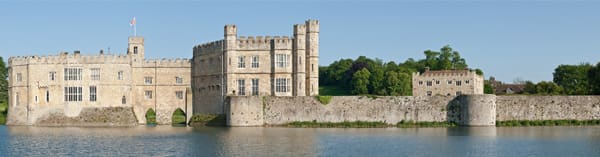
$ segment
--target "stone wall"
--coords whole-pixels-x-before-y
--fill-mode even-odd
[[[345,96],[333,96],[329,104],[321,104],[316,97],[248,97],[232,96],[227,99],[225,105],[225,112],[227,116],[227,122],[229,126],[244,126],[281,125],[297,121],[336,122],[357,121],[384,122],[388,124],[395,124],[401,121],[428,122],[432,121],[439,122],[449,121],[468,126],[484,126],[495,125],[495,121],[520,120],[581,120],[600,119],[600,96],[506,96],[484,95],[462,95],[457,97],[451,96],[409,96],[387,97]]]
[[[496,105],[497,119],[498,121],[517,120],[559,120],[570,119],[581,120],[600,119],[600,96],[496,96]]]
[[[265,124],[268,125],[281,125],[296,121],[336,122],[353,121],[378,121],[390,124],[395,124],[403,120],[419,122],[432,121],[440,122],[447,121],[454,121],[458,120],[458,105],[455,97],[445,96],[421,97],[404,96],[396,97],[381,97],[351,96],[343,96],[333,97],[329,104],[321,104],[316,97],[307,96],[303,97],[242,97],[234,96],[229,98],[226,107],[229,126],[256,126]]]
[[[26,125],[49,126],[133,126],[139,124],[134,114],[132,107],[85,107],[75,106],[53,107],[39,107],[28,111],[23,107],[19,106],[14,108],[8,108],[10,110],[7,125]]]

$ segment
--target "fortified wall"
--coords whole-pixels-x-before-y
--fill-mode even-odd
[[[392,125],[402,121],[425,122],[453,122],[465,126],[494,126],[496,121],[519,120],[583,120],[600,119],[600,96],[506,96],[484,95],[462,95],[457,97],[451,96],[403,96],[393,97],[389,96],[372,98],[364,96],[334,96],[328,104],[322,104],[314,97],[249,97],[231,96],[226,100],[225,109],[228,126],[247,126],[284,125],[291,122],[302,121],[331,122],[357,121],[384,122]]]

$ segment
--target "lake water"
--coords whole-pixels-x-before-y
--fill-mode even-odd
[[[151,127],[143,126],[127,128],[99,128],[0,126],[0,156],[254,156],[258,157],[267,156],[462,156],[525,156],[529,157],[562,156],[600,156],[600,126],[532,127],[497,127],[431,128],[377,128],[369,129],[313,128],[192,128],[163,126]]]

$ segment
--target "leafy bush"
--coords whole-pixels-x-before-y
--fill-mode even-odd
[[[146,118],[146,124],[157,124],[156,119],[156,115],[155,111],[151,108],[149,109],[148,109],[145,116]]]
[[[317,100],[322,104],[325,105],[329,104],[332,98],[332,96],[316,96]]]

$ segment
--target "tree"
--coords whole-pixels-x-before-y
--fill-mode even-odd
[[[533,82],[529,81],[525,81],[525,85],[524,90],[523,88],[524,93],[529,94],[535,94],[537,93],[537,89],[535,84]]]
[[[8,102],[8,80],[7,82],[8,73],[7,69],[6,64],[1,56],[0,57],[0,103],[7,102]]]
[[[484,80],[484,94],[495,94],[495,91],[490,82],[486,80],[485,82]]]
[[[368,94],[368,90],[369,80],[371,73],[365,68],[362,69],[353,74],[352,81],[352,93],[355,94],[359,95],[364,94]]]
[[[553,74],[553,82],[557,84],[564,89],[564,94],[573,95],[583,95],[590,94],[591,90],[589,85],[588,72],[592,67],[590,64],[584,63],[586,64],[574,65],[559,65],[555,70]]]
[[[599,62],[588,71],[588,79],[590,87],[590,94],[599,95],[600,95],[600,62]]]
[[[536,90],[537,94],[548,95],[558,95],[562,94],[563,90],[563,88],[556,84],[557,83],[546,81],[540,81],[536,86]]]

